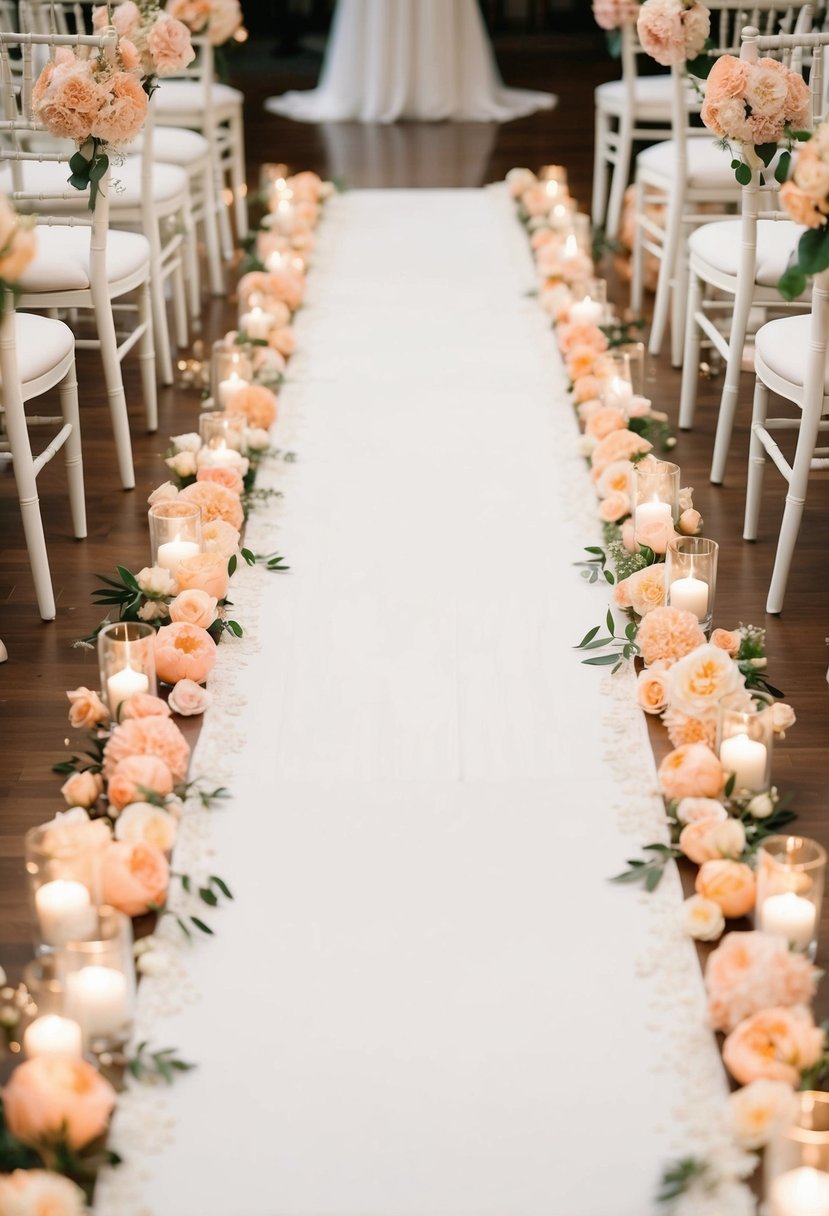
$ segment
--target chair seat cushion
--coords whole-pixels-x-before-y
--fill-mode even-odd
[[[157,163],[188,167],[208,157],[210,153],[210,147],[206,138],[197,132],[183,127],[156,126],[153,136],[154,157]],[[143,148],[143,135],[139,136],[126,150],[129,156],[140,153]]]
[[[774,288],[785,270],[804,228],[790,221],[760,220],[757,225],[757,265],[755,281],[760,286]],[[735,219],[704,224],[691,233],[688,242],[690,251],[722,274],[737,277],[741,254],[741,220]]]
[[[645,118],[670,126],[673,85],[671,74],[637,77],[634,83],[634,90],[636,117],[640,121]],[[595,102],[598,109],[613,114],[620,114],[626,105],[627,91],[623,80],[613,80],[599,85],[594,92]]]
[[[176,114],[203,114],[203,85],[201,81],[191,80],[168,79],[163,81],[154,96],[153,102],[157,121],[169,125]],[[241,91],[219,82],[213,82],[213,105],[220,110],[241,107],[244,101],[244,95]]]
[[[33,314],[18,312],[15,316],[17,359],[19,377],[24,385],[45,375],[74,351],[75,339],[71,329],[61,321]]]
[[[143,200],[141,177],[141,157],[126,157],[123,162],[112,166],[110,188],[110,212],[116,218],[119,209],[140,210]],[[48,162],[23,162],[23,188],[27,191],[46,194],[71,189],[68,185],[68,168],[64,163]],[[187,171],[177,165],[156,162],[153,171],[153,200],[159,204],[167,204],[186,194],[188,184]],[[56,215],[87,214],[87,198],[85,193],[77,191],[77,197],[49,200],[40,206],[40,210]],[[4,164],[0,169],[0,187],[8,191],[12,189],[10,165]]]
[[[807,360],[811,322],[810,313],[773,320],[760,327],[756,334],[755,341],[756,354],[774,374],[801,388],[804,382]]]
[[[90,249],[91,227],[61,225],[42,225],[37,227],[37,254],[18,281],[18,286],[24,294],[88,289],[90,285]],[[127,279],[149,265],[150,249],[148,240],[140,234],[110,230],[107,243],[107,276],[111,285]]]
[[[731,166],[732,154],[716,142],[708,131],[687,139],[687,163],[686,184],[691,188],[727,188],[732,185],[736,198],[739,191]],[[676,175],[676,146],[673,140],[667,140],[653,145],[639,153],[636,159],[637,171],[641,167],[649,173],[664,177],[669,187]]]

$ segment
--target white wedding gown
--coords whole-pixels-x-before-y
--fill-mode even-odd
[[[477,0],[339,0],[318,88],[292,92],[265,101],[269,111],[303,122],[336,122],[391,123],[404,119],[431,121],[505,122],[555,105],[556,96],[537,91],[506,89],[500,79]]]

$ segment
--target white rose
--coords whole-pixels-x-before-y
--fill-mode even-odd
[[[171,437],[171,442],[177,452],[189,452],[196,453],[202,445],[201,439],[199,433],[191,432]]]
[[[228,559],[238,551],[240,536],[239,531],[230,524],[222,520],[216,520],[204,525],[202,532],[202,547],[204,552],[216,552]]]
[[[145,802],[137,802],[129,805],[123,809],[116,822],[114,832],[116,839],[135,841],[156,846],[166,853],[171,850],[175,841],[177,832],[177,819],[166,810]]]
[[[149,505],[153,505],[159,502],[166,501],[171,501],[178,497],[179,491],[177,487],[168,481],[159,486],[151,493],[147,500]]]
[[[719,820],[724,820],[728,817],[725,808],[718,800],[701,797],[687,797],[680,800],[676,809],[676,817],[682,824],[688,824],[703,819],[715,818]]]
[[[197,470],[196,457],[194,453],[189,451],[181,451],[170,457],[166,458],[165,463],[178,477],[183,478],[194,476]]]
[[[798,1102],[793,1088],[784,1081],[758,1079],[729,1095],[729,1114],[733,1135],[739,1146],[745,1149],[755,1150],[764,1147],[776,1133],[791,1125],[797,1113]]]
[[[139,619],[146,623],[151,623],[155,621],[165,619],[169,614],[168,606],[164,601],[158,600],[149,600],[137,610]]]
[[[756,819],[764,819],[769,817],[773,812],[775,808],[775,802],[769,793],[762,793],[754,796],[747,805],[748,812]]]
[[[719,905],[713,901],[698,895],[694,895],[685,900],[681,912],[682,924],[685,931],[693,938],[704,941],[713,941],[720,937],[725,927],[725,920]]]
[[[246,428],[244,435],[244,444],[249,451],[259,452],[267,450],[270,446],[270,436],[267,430],[260,428]]]
[[[782,738],[785,737],[785,732],[796,723],[796,716],[792,707],[786,703],[782,702],[775,702],[772,707],[772,717],[774,733]]]
[[[510,189],[510,192],[513,197],[519,197],[538,182],[535,174],[527,168],[522,168],[518,167],[510,170],[506,176],[506,181]]]
[[[147,596],[160,597],[175,594],[177,589],[174,578],[168,569],[157,566],[143,568],[135,577],[141,591]]]
[[[174,713],[184,716],[195,716],[203,713],[210,704],[212,698],[208,691],[190,679],[182,679],[175,684],[168,698],[168,704]]]
[[[249,467],[249,460],[238,451],[232,448],[221,449],[204,447],[200,450],[195,458],[197,467],[222,467],[237,471],[241,477],[245,476]]]
[[[678,503],[680,512],[693,508],[693,487],[686,487],[679,490]]]
[[[744,850],[746,842],[745,830],[741,821],[733,818],[728,818],[715,826],[709,836],[712,846],[724,857],[738,859]]]
[[[168,966],[167,961],[163,953],[156,949],[151,949],[142,954],[136,961],[136,970],[142,974],[150,976],[160,976],[165,974]]]

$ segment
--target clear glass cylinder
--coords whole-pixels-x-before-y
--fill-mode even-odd
[[[135,970],[132,951],[133,937],[131,922],[125,914],[106,906],[100,908],[92,932],[87,938],[67,941],[56,956],[57,972],[65,992],[64,1007],[65,1015],[76,1021],[82,1028],[85,1049],[97,1053],[122,1045],[130,1034],[135,1004]]]
[[[259,181],[261,194],[268,197],[272,194],[284,194],[291,191],[287,179],[291,175],[289,165],[281,163],[263,163],[260,168],[260,176]]]
[[[669,542],[666,551],[666,584],[667,602],[669,606],[694,612],[707,635],[711,633],[715,596],[718,553],[718,543],[703,537],[676,537]]]
[[[542,183],[552,203],[569,196],[567,169],[562,165],[550,164],[541,166],[538,173],[539,179]]]
[[[547,216],[547,222],[554,231],[569,230],[572,226],[573,218],[579,208],[575,199],[566,194],[557,197],[553,202]]]
[[[244,445],[244,419],[242,415],[230,414],[222,410],[211,410],[203,412],[199,420],[199,432],[203,447],[209,450],[226,450],[230,449],[241,452]]]
[[[198,505],[176,499],[152,504],[148,513],[152,564],[170,570],[173,574],[182,560],[201,552],[202,537],[201,511]]]
[[[614,353],[627,355],[629,373],[632,385],[633,393],[640,396],[648,396],[645,392],[645,346],[643,342],[629,342],[614,348]]]
[[[639,544],[648,544],[653,537],[654,529],[659,532],[667,532],[666,543],[672,537],[674,524],[679,514],[680,468],[673,463],[645,457],[635,465],[631,478],[631,497],[635,540]]]
[[[568,319],[571,323],[601,325],[606,318],[607,304],[607,287],[606,280],[593,278],[586,280],[575,288],[571,293],[573,297],[573,302],[570,307]]]
[[[108,625],[101,629],[98,636],[98,653],[102,694],[113,720],[118,721],[120,705],[131,696],[140,693],[156,695],[157,691],[154,651],[155,630],[148,623],[127,621]],[[163,553],[153,550],[153,563],[160,563]]]
[[[97,908],[102,901],[104,856],[111,839],[109,830],[103,822],[86,820],[68,822],[57,820],[30,829],[25,836],[26,869],[35,928],[35,943],[38,950],[51,950],[59,947],[72,938],[85,935],[94,927]]]
[[[211,374],[212,396],[218,407],[224,409],[235,391],[249,386],[253,377],[253,369],[249,351],[243,345],[220,341],[213,344]]]
[[[826,851],[818,842],[799,836],[774,835],[764,839],[757,856],[757,896],[755,920],[759,930],[784,936],[792,949],[809,954],[813,959],[816,954],[827,859]]]
[[[773,1137],[764,1154],[765,1189],[768,1216],[829,1216],[829,1094],[817,1091],[804,1091],[796,1094],[798,1106],[796,1117],[791,1127]]]
[[[63,988],[57,976],[55,954],[43,954],[32,960],[23,968],[22,981],[28,995],[24,1012],[28,1020],[52,1014],[62,1014],[64,997]]]
[[[602,391],[602,399],[605,405],[627,412],[634,394],[629,358],[627,354],[613,349],[603,356],[603,365],[607,367],[609,374],[604,381],[604,387]]]
[[[758,793],[769,789],[773,738],[773,697],[755,690],[748,694],[745,690],[724,696],[720,703],[717,748],[721,763],[727,775],[734,777],[733,793]]]

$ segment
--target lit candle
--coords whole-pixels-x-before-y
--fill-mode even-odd
[[[79,1023],[87,1040],[98,1038],[115,1038],[126,1033],[131,1017],[131,1004],[125,975],[113,968],[95,965],[84,967],[66,976],[66,1009]]]
[[[198,457],[199,467],[230,467],[237,465],[240,455],[237,449],[230,448],[223,437],[218,443],[213,443],[201,450]]]
[[[829,1216],[829,1175],[810,1167],[800,1167],[779,1176],[772,1182],[769,1193],[770,1209],[770,1216]]]
[[[603,316],[604,308],[602,304],[593,300],[589,295],[571,306],[569,316],[571,322],[598,325]],[[626,380],[619,383],[627,384]]]
[[[814,938],[816,921],[816,908],[812,902],[792,892],[784,893],[770,896],[763,900],[760,909],[760,923],[762,931],[783,936],[793,949],[800,950],[808,950]]]
[[[709,593],[708,583],[689,575],[672,581],[669,588],[669,601],[671,607],[692,612],[699,620],[703,620],[708,613]]]
[[[230,400],[235,393],[240,390],[249,387],[249,382],[238,374],[236,371],[232,371],[229,377],[221,381],[218,386],[218,398],[219,404],[222,408],[226,408]]]
[[[571,232],[565,240],[562,252],[562,258],[567,260],[575,258],[579,255],[579,249],[578,240],[575,234]]]
[[[187,558],[194,556],[200,552],[199,544],[194,541],[181,539],[180,534],[176,533],[174,539],[159,545],[156,557],[156,564],[175,574],[180,562]]]
[[[650,524],[662,524],[672,526],[673,520],[670,503],[655,502],[645,502],[636,504],[635,511],[635,526],[637,530]]]
[[[39,1056],[60,1056],[78,1058],[82,1056],[82,1029],[76,1021],[57,1015],[46,1015],[36,1019],[24,1030],[23,1047],[28,1058]]]
[[[267,269],[270,271],[277,271],[283,268],[283,256],[280,250],[273,250],[268,257],[266,264]]]
[[[58,947],[71,940],[85,938],[94,927],[95,913],[92,907],[90,893],[84,884],[74,880],[57,879],[40,886],[35,893],[35,903],[41,935],[45,944]]]
[[[272,326],[271,316],[257,304],[249,311],[241,316],[239,322],[240,328],[250,339],[266,340]],[[221,386],[220,388],[220,399],[221,397]]]
[[[606,405],[615,407],[624,410],[629,406],[633,396],[632,384],[627,380],[619,376],[613,376],[604,394],[604,400]],[[572,317],[573,309],[570,311]]]
[[[287,235],[292,232],[294,224],[294,208],[291,202],[284,198],[280,200],[274,213],[275,219],[274,225],[283,235]]]
[[[724,769],[735,776],[734,786],[736,790],[762,791],[767,788],[766,770],[767,766],[767,748],[762,742],[750,739],[746,734],[740,733],[724,739],[720,747],[720,759]]]
[[[107,699],[112,717],[117,718],[119,708],[122,702],[134,695],[149,692],[149,678],[142,672],[136,670],[127,662],[126,666],[107,678]],[[173,569],[162,556],[162,550],[172,548],[171,544],[159,546],[157,558],[158,563],[168,569]],[[198,553],[198,546],[193,547]]]

